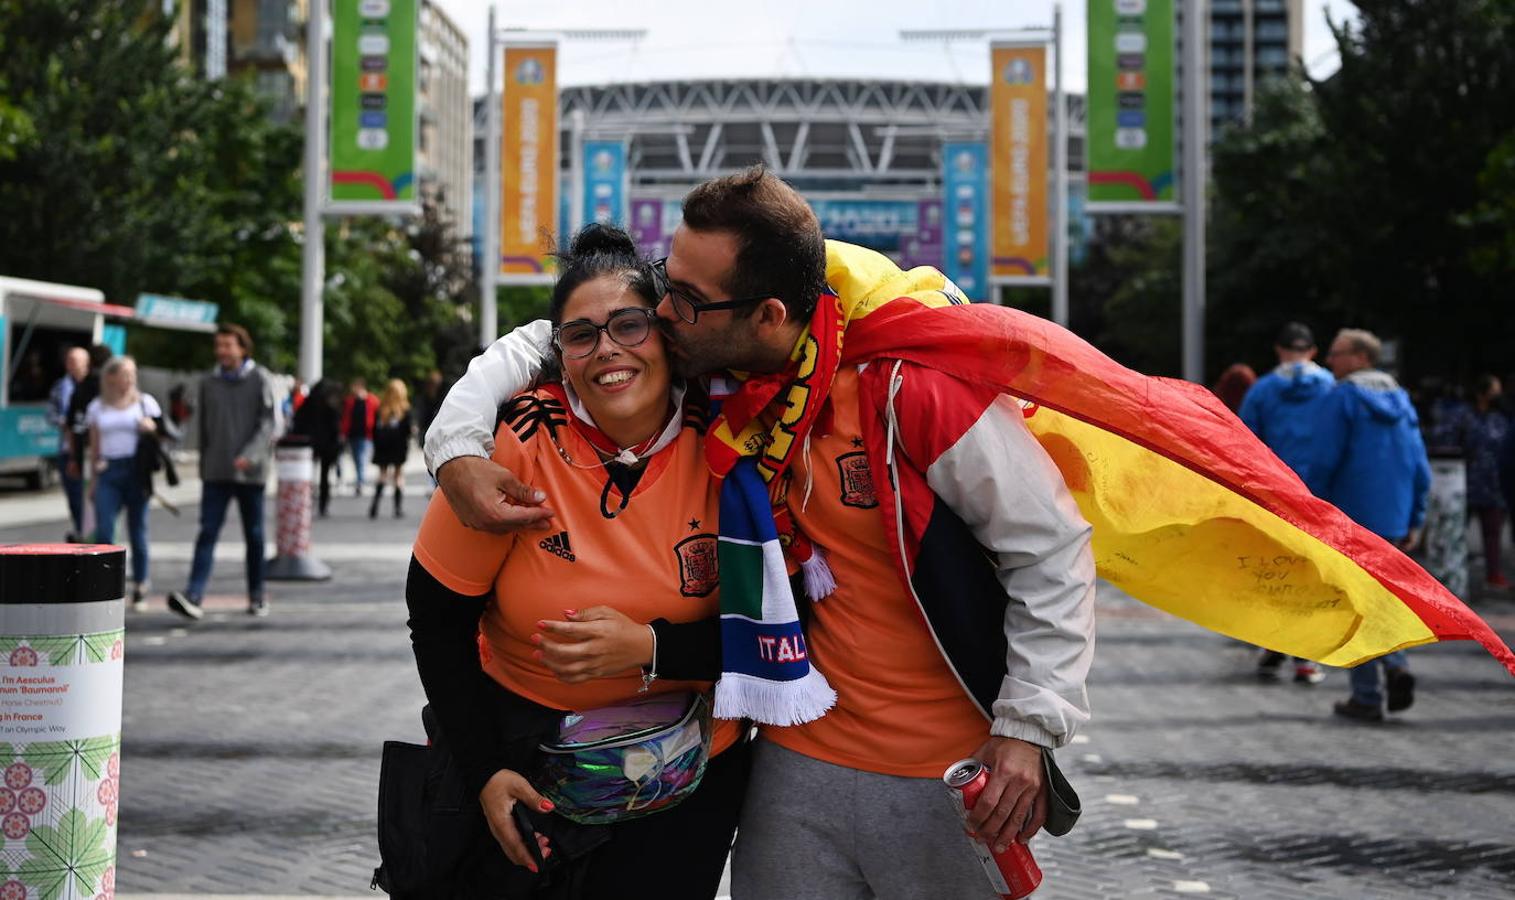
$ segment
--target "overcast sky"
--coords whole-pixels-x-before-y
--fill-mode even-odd
[[[561,49],[559,82],[564,85],[720,77],[850,77],[934,80],[982,84],[988,82],[988,59],[984,42],[953,43],[950,52],[940,42],[906,43],[897,38],[900,29],[971,28],[1020,28],[1051,25],[1052,0],[740,0],[575,0],[527,3],[496,2],[499,25],[537,29],[640,28],[648,32],[641,41],[568,42]],[[1345,0],[1304,0],[1306,25],[1303,55],[1312,74],[1326,75],[1336,67],[1334,43],[1326,24],[1326,12],[1338,20],[1356,16],[1355,6]],[[435,0],[467,33],[470,44],[472,94],[483,93],[489,0]],[[1069,57],[1063,71],[1070,90],[1082,91],[1085,81],[1084,0],[1067,0],[1064,5]]]

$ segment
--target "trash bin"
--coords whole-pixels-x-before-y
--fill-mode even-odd
[[[1431,484],[1428,492],[1426,514],[1422,535],[1422,551],[1426,570],[1456,596],[1465,599],[1469,596],[1466,482],[1466,464],[1460,451],[1434,449],[1430,451]]]
[[[0,545],[0,779],[0,897],[75,897],[114,896],[122,701],[125,550],[115,545]]]

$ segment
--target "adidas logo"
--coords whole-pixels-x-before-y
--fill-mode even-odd
[[[539,547],[560,557],[570,562],[576,561],[576,556],[572,551],[567,531],[563,531],[539,541]]]

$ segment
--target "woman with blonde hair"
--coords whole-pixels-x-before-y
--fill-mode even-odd
[[[399,379],[390,379],[385,388],[374,420],[372,461],[378,470],[373,498],[369,511],[369,518],[376,518],[386,483],[392,483],[394,490],[393,508],[396,519],[403,515],[403,467],[406,461],[413,430],[411,408],[405,383]]]
[[[86,406],[85,421],[88,431],[88,456],[93,476],[89,492],[96,511],[95,541],[113,544],[116,515],[125,508],[132,560],[132,601],[134,610],[143,608],[149,580],[147,509],[151,494],[148,478],[137,461],[140,442],[163,433],[161,408],[155,398],[137,390],[137,368],[131,356],[116,356],[102,366],[99,395]]]

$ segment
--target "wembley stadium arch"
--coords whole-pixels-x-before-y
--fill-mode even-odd
[[[575,196],[575,166],[584,164],[581,149],[588,141],[617,142],[625,147],[623,217],[648,254],[664,255],[679,218],[679,201],[695,184],[762,162],[802,192],[816,210],[827,236],[873,247],[905,265],[942,265],[946,245],[943,223],[944,145],[988,140],[988,86],[890,79],[772,78],[636,82],[562,87],[559,91],[560,162],[559,232],[567,232],[582,220],[582,195]],[[1070,179],[1074,257],[1079,253],[1082,234],[1084,97],[1068,94]]]

